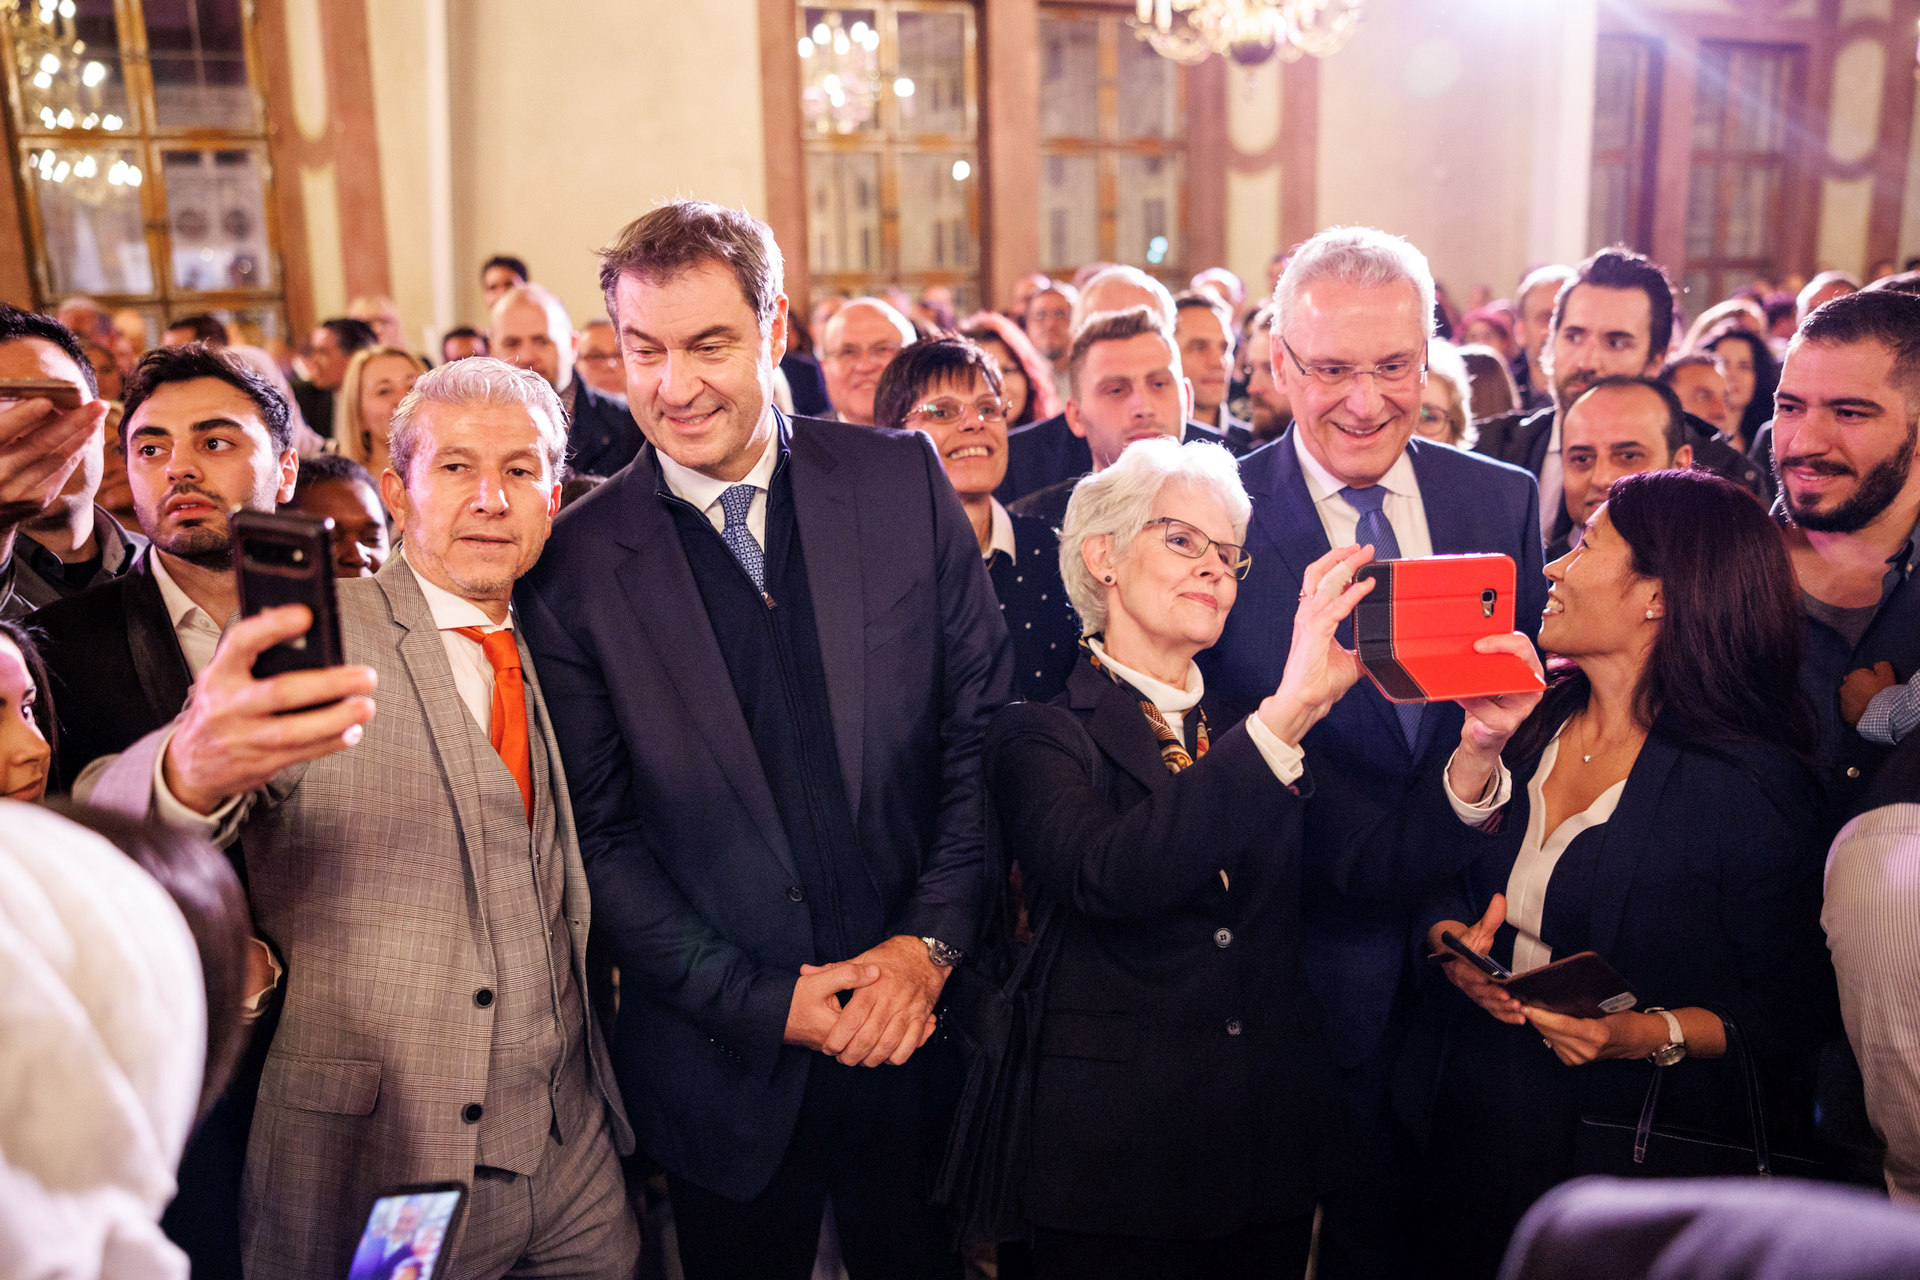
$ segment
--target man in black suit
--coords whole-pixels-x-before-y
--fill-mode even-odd
[[[298,467],[287,404],[276,389],[235,356],[194,345],[150,351],[137,366],[127,388],[122,431],[136,513],[151,544],[129,572],[29,615],[28,624],[38,628],[60,732],[54,786],[69,790],[87,764],[123,750],[177,716],[238,605],[227,514],[237,507],[268,513],[293,495]],[[261,1066],[272,1030],[270,1014],[262,1023],[225,1096],[199,1126],[181,1161],[178,1192],[161,1225],[191,1258],[193,1274],[206,1280],[240,1279],[239,1185]]]
[[[494,303],[490,315],[490,353],[497,358],[539,374],[556,391],[569,418],[568,464],[575,473],[610,477],[628,463],[640,447],[641,435],[623,398],[596,389],[576,374],[578,339],[563,303],[546,287],[530,283],[511,287]]]
[[[333,429],[334,400],[353,355],[362,350],[378,345],[379,339],[372,326],[365,321],[348,317],[337,317],[323,322],[311,333],[306,363],[311,378],[294,380],[291,385],[303,418],[318,434],[330,437]]]
[[[1694,456],[1684,413],[1674,392],[1662,382],[1641,378],[1619,377],[1601,379],[1568,408],[1563,425],[1564,484],[1562,505],[1545,554],[1546,562],[1556,560],[1578,545],[1587,521],[1606,498],[1613,481],[1626,474],[1693,466]]]
[[[1011,652],[973,531],[925,436],[782,416],[771,404],[773,366],[788,324],[780,254],[767,226],[736,210],[679,200],[635,220],[602,255],[601,281],[627,357],[629,397],[648,442],[625,472],[568,508],[518,597],[565,759],[600,936],[622,976],[615,1062],[641,1145],[667,1170],[683,1266],[688,1277],[807,1277],[829,1195],[853,1276],[959,1277],[960,1265],[926,1196],[948,1113],[943,1045],[923,1049],[948,970],[973,944],[983,889],[984,811],[979,755],[986,715],[1012,696]]]
[[[134,502],[142,532],[153,544],[128,573],[30,614],[29,624],[40,629],[60,733],[55,789],[70,789],[87,763],[122,750],[179,714],[196,674],[210,661],[222,630],[239,608],[227,517],[236,508],[270,512],[293,495],[298,468],[286,403],[276,390],[235,357],[196,344],[150,351],[137,366],[127,392],[122,429]]]
[[[1071,383],[1086,390],[1069,398],[1063,415],[1073,436],[1084,443],[1090,454],[1089,474],[1105,470],[1135,441],[1163,436],[1182,436],[1188,441],[1207,439],[1219,442],[1217,436],[1202,434],[1188,418],[1192,408],[1192,387],[1185,375],[1175,337],[1153,308],[1140,306],[1094,315],[1077,331],[1069,363]],[[1041,518],[1056,530],[1061,527],[1074,488],[1082,477],[1076,474],[1014,501],[1009,509],[1016,514]]]
[[[56,321],[0,303],[0,379],[47,379],[71,386],[81,403],[65,411],[50,402],[0,400],[0,617],[16,618],[126,572],[146,542],[141,535],[127,531],[95,501],[103,477],[106,405],[97,395],[96,372],[73,333]]]
[[[1477,452],[1529,470],[1539,480],[1543,541],[1551,537],[1555,515],[1560,509],[1563,481],[1560,417],[1579,395],[1604,376],[1651,376],[1658,372],[1673,337],[1675,295],[1664,271],[1650,260],[1621,247],[1602,249],[1581,263],[1556,295],[1541,371],[1550,379],[1552,406],[1500,415],[1480,424]]]
[[[1546,598],[1536,491],[1532,478],[1516,468],[1412,436],[1420,409],[1434,288],[1425,255],[1398,237],[1360,227],[1323,232],[1296,251],[1276,292],[1270,354],[1295,420],[1280,440],[1243,458],[1240,470],[1254,507],[1246,541],[1254,565],[1218,643],[1200,658],[1209,693],[1236,717],[1251,711],[1281,678],[1300,583],[1306,567],[1336,545],[1370,544],[1381,559],[1460,553],[1504,553],[1516,563],[1516,625],[1536,633]],[[1354,1117],[1358,1193],[1328,1200],[1323,1226],[1321,1274],[1332,1277],[1410,1275],[1419,1269],[1394,1252],[1406,1242],[1405,1200],[1412,1157],[1388,1109],[1388,1079],[1405,1031],[1409,913],[1413,901],[1460,870],[1437,850],[1429,865],[1407,867],[1400,899],[1368,900],[1327,890],[1307,896],[1304,951],[1308,981],[1326,1014],[1328,1041]],[[1453,704],[1395,706],[1364,680],[1313,729],[1304,744],[1316,767],[1339,771],[1381,805],[1397,804],[1413,778],[1439,770],[1458,739],[1463,713]],[[1330,850],[1338,840],[1314,834],[1314,806],[1309,806],[1308,850]]]
[[[1016,500],[1063,481],[1073,481],[1095,469],[1086,438],[1072,431],[1065,412],[1010,432],[1007,476],[994,496],[1010,507]],[[1058,388],[1065,399],[1073,399],[1071,353],[1073,340],[1095,315],[1142,306],[1154,310],[1168,329],[1174,329],[1176,308],[1171,294],[1158,280],[1131,266],[1112,266],[1093,276],[1073,304],[1068,341],[1068,376]],[[1219,428],[1190,422],[1187,437],[1230,444]]]

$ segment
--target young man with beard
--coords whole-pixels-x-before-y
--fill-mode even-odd
[[[1920,421],[1920,298],[1888,292],[1861,292],[1833,300],[1813,314],[1789,347],[1776,399],[1775,465],[1780,484],[1786,546],[1808,611],[1808,647],[1802,682],[1820,718],[1819,760],[1825,765],[1836,817],[1850,810],[1887,750],[1848,725],[1842,702],[1856,719],[1877,690],[1920,669],[1920,590],[1911,581],[1916,561],[1915,527],[1920,518],[1920,474],[1912,465]]]
[[[193,344],[150,351],[138,365],[127,390],[122,432],[140,529],[153,544],[130,572],[31,614],[29,624],[40,629],[60,731],[54,781],[56,790],[70,789],[88,762],[118,752],[173,718],[185,703],[194,677],[210,662],[222,631],[238,606],[227,517],[237,507],[268,513],[293,495],[298,465],[286,403],[277,391],[236,357]]]

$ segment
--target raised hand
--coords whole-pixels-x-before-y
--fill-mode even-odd
[[[1338,548],[1317,559],[1306,571],[1283,676],[1276,693],[1264,700],[1256,713],[1282,741],[1297,746],[1304,735],[1364,673],[1356,654],[1338,643],[1336,630],[1374,586],[1373,580],[1353,581],[1354,573],[1373,558],[1372,547]]]
[[[1470,928],[1456,921],[1441,921],[1429,930],[1428,941],[1431,952],[1442,957],[1443,970],[1456,987],[1498,1020],[1514,1025],[1527,1022],[1527,1010],[1501,986],[1476,967],[1444,947],[1440,940],[1441,934],[1450,931],[1459,936],[1470,949],[1481,955],[1489,954],[1498,929],[1505,920],[1506,901],[1503,894],[1495,894],[1482,918]]]
[[[103,428],[109,409],[108,402],[96,399],[71,410],[61,410],[47,398],[22,401],[0,401],[0,527],[7,530],[42,513],[61,493],[83,459],[88,444]]]
[[[1455,795],[1470,802],[1484,794],[1498,766],[1499,757],[1514,732],[1530,716],[1544,695],[1540,690],[1521,693],[1457,700],[1465,713],[1460,746],[1448,763],[1448,782]],[[1478,653],[1507,653],[1523,658],[1539,676],[1545,674],[1533,642],[1520,632],[1481,637],[1473,646]]]
[[[178,801],[199,813],[210,814],[229,798],[257,790],[285,768],[353,746],[361,740],[364,725],[373,718],[376,674],[370,667],[348,666],[288,673],[258,681],[252,675],[253,660],[273,645],[300,635],[312,625],[311,612],[303,605],[290,605],[264,611],[235,624],[224,634],[214,657],[196,681],[188,706],[169,743],[163,764],[166,785]]]

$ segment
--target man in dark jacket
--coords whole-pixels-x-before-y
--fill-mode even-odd
[[[578,474],[610,476],[630,462],[643,440],[624,399],[595,389],[575,373],[578,340],[563,303],[546,287],[529,283],[512,287],[495,302],[491,314],[490,350],[495,357],[538,373],[558,393],[569,418],[568,466]]]

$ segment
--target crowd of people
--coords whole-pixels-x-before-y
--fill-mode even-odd
[[[46,315],[0,309],[0,791],[0,952],[36,974],[31,999],[4,1001],[10,1098],[0,1256],[48,1260],[31,1274],[293,1278],[429,1269],[371,1207],[393,1191],[458,1183],[465,1199],[432,1241],[448,1276],[807,1277],[826,1248],[853,1277],[1467,1276],[1619,1244],[1554,1190],[1583,1174],[1798,1173],[1920,1201],[1920,693],[1920,274],[1758,283],[1688,320],[1664,268],[1621,246],[1528,271],[1510,298],[1453,307],[1414,244],[1370,228],[1330,228],[1274,260],[1264,296],[1214,267],[1179,292],[1124,264],[1021,279],[1003,311],[956,316],[946,290],[790,304],[772,232],[746,213],[684,199],[645,212],[600,252],[605,315],[581,326],[515,256],[483,264],[487,319],[420,353],[386,298],[317,326],[298,355],[203,315],[146,336],[83,298]],[[1352,638],[1376,562],[1465,554],[1509,557],[1518,631],[1477,642],[1537,672],[1545,692],[1395,702],[1367,677]],[[241,616],[231,513],[293,511],[330,521],[343,665],[260,676],[255,661],[315,625],[298,605]],[[1834,1189],[1716,1201],[1791,1249],[1796,1205],[1897,1250],[1920,1235]],[[1593,951],[1632,992],[1585,1017],[1526,1002],[1486,969],[1524,975]]]

